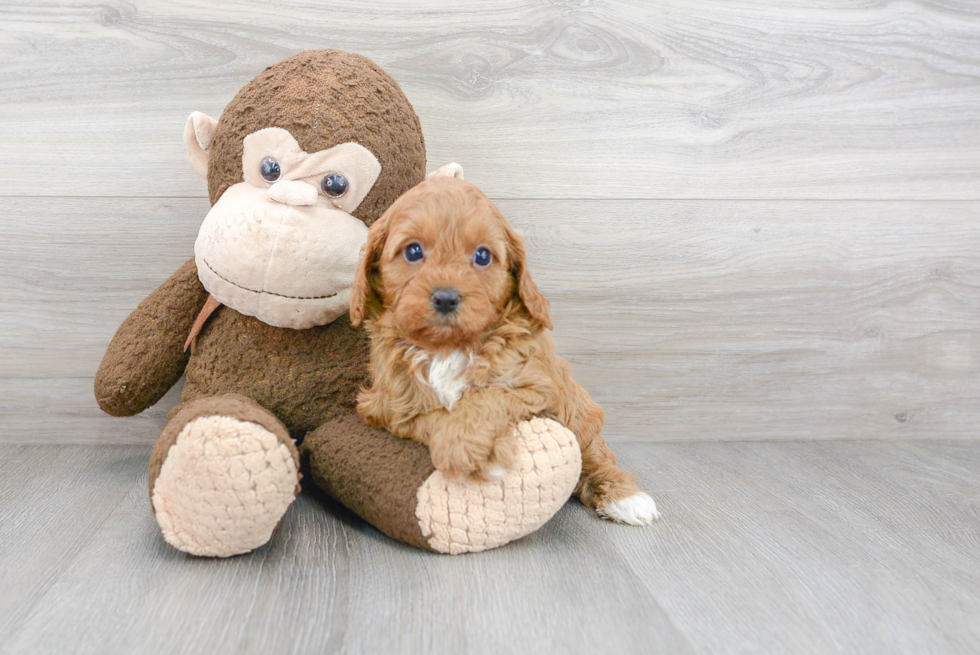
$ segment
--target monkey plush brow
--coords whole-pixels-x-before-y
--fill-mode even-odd
[[[354,142],[347,142],[313,153],[305,152],[290,132],[282,128],[270,127],[249,134],[243,141],[243,169],[245,181],[260,188],[267,187],[267,182],[261,177],[260,166],[263,158],[270,157],[278,162],[282,171],[281,180],[303,180],[321,176],[327,173],[339,173],[346,176],[351,187],[343,199],[343,210],[350,212],[356,208],[371,189],[381,173],[381,167],[376,157],[366,148]],[[309,179],[317,186],[320,180]]]

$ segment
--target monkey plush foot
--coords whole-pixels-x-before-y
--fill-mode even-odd
[[[366,426],[359,416],[354,415],[326,424],[308,436],[302,446],[303,458],[316,484],[380,530],[398,540],[436,552],[454,554],[480,551],[497,547],[536,531],[562,507],[574,490],[581,474],[581,454],[575,435],[555,421],[537,418],[520,423],[515,430],[518,443],[517,468],[492,481],[449,480],[433,468],[427,447],[413,441],[396,438],[386,431]]]
[[[270,413],[244,397],[222,396],[197,400],[183,407],[165,428],[151,456],[150,489],[152,506],[165,541],[180,551],[199,556],[226,557],[248,552],[266,543],[298,492],[298,454],[284,426]]]

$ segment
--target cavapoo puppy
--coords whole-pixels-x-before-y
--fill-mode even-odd
[[[526,266],[524,241],[509,225],[496,206],[474,185],[454,177],[439,176],[424,181],[397,200],[371,228],[351,294],[350,319],[355,326],[366,320],[371,339],[372,387],[360,394],[358,410],[370,424],[428,445],[434,466],[447,475],[497,479],[515,464],[517,450],[512,428],[519,422],[535,416],[553,418],[570,429],[577,437],[582,450],[582,474],[575,491],[581,501],[604,517],[631,524],[646,524],[658,517],[654,501],[635,484],[635,477],[616,466],[616,458],[601,434],[605,413],[573,378],[570,365],[556,354],[550,331],[549,304],[533,282]]]

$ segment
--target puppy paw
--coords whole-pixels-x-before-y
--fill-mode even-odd
[[[430,441],[429,446],[433,465],[448,478],[467,478],[477,481],[500,480],[510,471],[517,468],[520,450],[513,426],[508,426],[495,437],[483,432],[464,426],[452,426],[459,429],[446,429]]]
[[[655,502],[647,493],[640,492],[631,496],[596,507],[596,512],[604,518],[617,522],[637,526],[648,525],[660,518]]]
[[[506,476],[508,469],[496,463],[491,463],[484,469],[484,473],[487,479],[493,481],[502,479]]]
[[[506,430],[496,437],[493,443],[493,448],[488,458],[486,465],[479,470],[479,477],[485,480],[498,480],[503,478],[509,471],[517,469],[520,447],[515,434],[515,429],[509,425]]]
[[[483,471],[488,469],[490,465],[490,449],[481,443],[462,439],[454,439],[445,438],[431,440],[429,444],[430,453],[433,465],[448,478],[453,479],[472,477],[479,479],[485,477]]]

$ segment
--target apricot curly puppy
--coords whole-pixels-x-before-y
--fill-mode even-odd
[[[351,324],[358,325],[366,319],[371,339],[371,369],[374,385],[360,394],[358,410],[369,423],[428,445],[434,466],[446,475],[496,479],[515,465],[516,449],[512,428],[519,422],[535,416],[554,418],[576,434],[582,451],[582,474],[575,491],[581,501],[604,517],[634,525],[647,524],[659,516],[654,501],[635,484],[635,477],[616,466],[616,458],[601,434],[605,413],[573,378],[570,365],[555,353],[548,303],[527,272],[524,241],[509,225],[496,206],[474,185],[453,177],[432,177],[401,196],[371,228],[353,288],[350,305]]]

